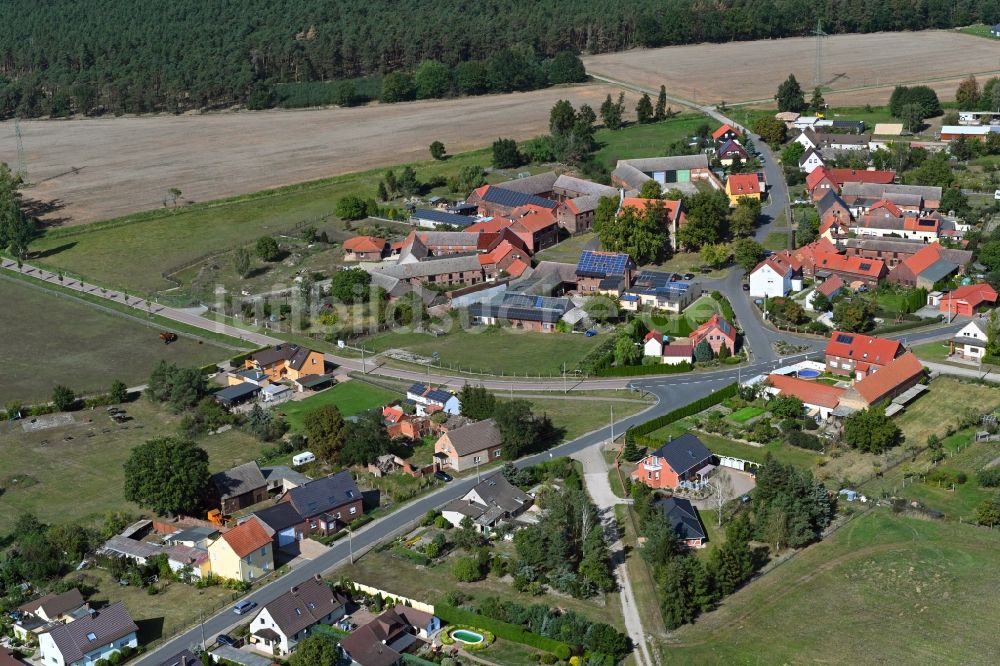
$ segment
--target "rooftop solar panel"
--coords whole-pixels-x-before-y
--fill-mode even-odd
[[[849,344],[853,342],[853,336],[841,333],[836,338],[836,342],[840,343]]]

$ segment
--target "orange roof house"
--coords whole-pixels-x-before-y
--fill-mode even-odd
[[[952,259],[957,258],[960,251],[947,250],[936,242],[924,246],[919,250],[895,266],[889,274],[888,279],[892,283],[912,287],[932,289],[935,283],[951,275],[962,270],[962,266]]]
[[[920,382],[924,375],[924,367],[912,352],[907,352],[880,369],[855,382],[841,397],[841,405],[857,409],[864,409],[885,403]]]
[[[643,211],[650,205],[660,206],[663,210],[663,223],[668,233],[672,248],[678,250],[677,237],[678,230],[685,225],[687,220],[680,200],[664,199],[648,199],[636,197],[623,197],[619,209],[619,216],[625,208],[633,208],[639,211]]]
[[[829,177],[836,183],[838,190],[843,187],[844,183],[851,182],[881,184],[891,184],[895,182],[896,172],[892,171],[858,170],[847,168],[829,168],[828,173]]]
[[[814,381],[809,381],[788,375],[770,374],[766,382],[780,395],[799,398],[807,407],[824,408],[820,411],[831,410],[836,408],[842,395],[846,389]]]
[[[256,370],[266,375],[270,381],[296,380],[309,375],[325,375],[325,361],[322,353],[290,343],[283,343],[253,354],[245,362],[245,368]]]
[[[850,376],[859,379],[889,364],[905,350],[898,341],[855,333],[833,331],[825,351],[827,371],[834,374]]]
[[[942,296],[940,303],[941,312],[956,315],[972,316],[977,310],[985,305],[991,305],[996,304],[998,297],[997,292],[991,285],[984,283],[968,285],[963,285]]]
[[[712,139],[715,141],[719,141],[738,138],[741,134],[737,130],[728,124],[723,124],[712,133]]]
[[[345,254],[344,261],[379,261],[389,248],[388,242],[382,238],[371,236],[355,236],[344,241],[343,246]]]
[[[740,197],[749,197],[760,201],[762,188],[760,179],[756,173],[748,173],[746,174],[733,174],[728,177],[725,186],[726,193],[729,197],[731,205],[736,205]]]
[[[824,272],[834,275],[838,275],[848,283],[860,282],[870,286],[877,284],[879,280],[887,274],[887,270],[883,261],[857,257],[852,257],[826,252],[820,252],[815,255],[814,273],[822,277]]]
[[[815,201],[821,198],[830,190],[837,191],[838,189],[836,183],[830,175],[826,167],[819,166],[806,176],[806,187],[812,198]]]
[[[477,222],[465,228],[465,232],[478,233],[497,233],[513,224],[513,220],[499,216],[497,216],[490,219]]]
[[[789,252],[787,250],[778,254],[785,254],[798,263],[798,266],[793,265],[797,270],[801,269],[805,275],[810,276],[814,274],[818,255],[833,254],[837,254],[837,248],[827,237],[821,237],[809,244]]]
[[[693,346],[697,346],[701,341],[707,341],[714,354],[718,354],[722,346],[726,346],[731,354],[735,353],[737,338],[736,330],[731,323],[716,313],[707,321],[696,329],[689,337]]]
[[[892,202],[885,199],[882,199],[872,204],[867,213],[870,215],[879,210],[883,210],[893,217],[902,217],[902,212],[898,206]]]
[[[524,243],[530,252],[534,253],[551,246],[558,242],[558,224],[554,210],[549,209],[534,205],[526,205],[514,209],[510,217],[513,221],[510,228]]]
[[[212,572],[216,577],[251,582],[268,574],[274,567],[271,537],[258,518],[252,518],[225,533],[208,547]]]

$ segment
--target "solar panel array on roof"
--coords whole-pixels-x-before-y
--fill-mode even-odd
[[[505,189],[500,187],[492,186],[487,189],[483,197],[485,201],[508,207],[518,207],[528,205],[535,205],[540,207],[552,209],[556,208],[558,204],[551,200],[536,196]]]
[[[458,226],[467,226],[471,225],[473,220],[466,216],[453,214],[438,210],[426,209],[418,209],[414,211],[413,217],[434,222]]]
[[[854,336],[841,333],[836,338],[836,342],[841,343],[847,344],[851,344],[854,340]]]
[[[620,275],[624,274],[629,262],[629,256],[624,254],[583,251],[577,266],[577,274],[589,277],[605,277],[609,275]]]
[[[867,263],[861,263],[859,266],[861,270],[866,271],[871,269],[872,265],[873,264]]]

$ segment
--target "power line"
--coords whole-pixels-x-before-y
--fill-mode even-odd
[[[19,122],[19,118],[14,117],[14,129],[16,142],[17,158],[17,166],[16,175],[20,177],[23,182],[27,185],[28,176],[22,138],[22,133]]]
[[[812,33],[816,36],[815,47],[814,87],[822,87],[822,38],[828,35],[822,30],[822,18],[817,20],[816,30]]]

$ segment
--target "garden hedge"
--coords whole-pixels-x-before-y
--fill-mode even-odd
[[[426,566],[430,564],[431,560],[427,555],[401,546],[395,546],[390,550],[394,554],[406,558],[420,565]]]
[[[443,621],[452,625],[468,625],[481,628],[492,633],[497,637],[553,653],[560,659],[567,660],[572,653],[570,646],[566,643],[532,633],[521,626],[500,621],[463,609],[446,604],[435,604],[435,614]]]
[[[738,384],[734,382],[718,390],[711,394],[673,411],[631,428],[626,432],[626,439],[648,434],[678,420],[700,412],[712,406],[719,404],[725,400],[736,395],[738,390]]]
[[[693,369],[690,363],[685,362],[675,365],[660,364],[652,365],[643,365],[601,368],[595,371],[595,375],[601,377],[621,377],[651,375],[673,374],[685,372],[689,372]]]

